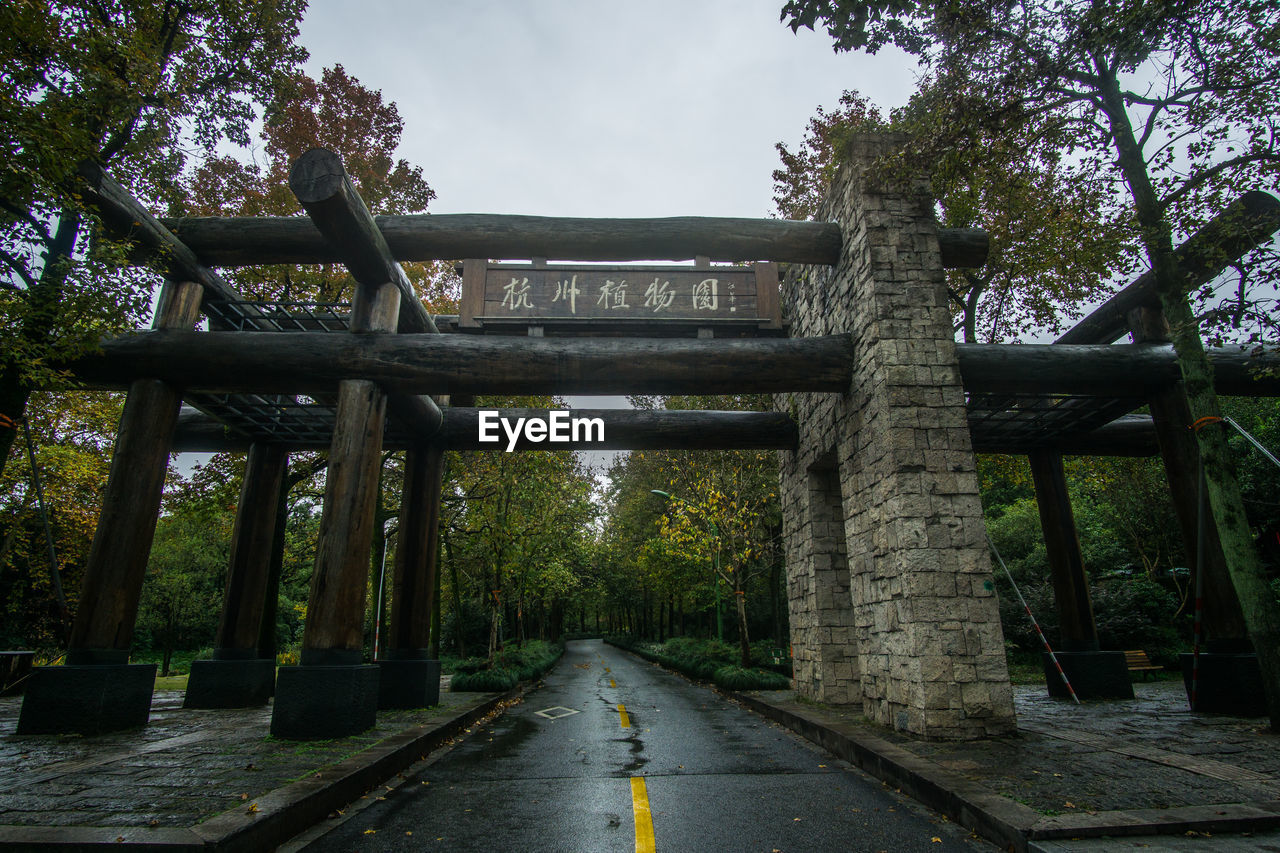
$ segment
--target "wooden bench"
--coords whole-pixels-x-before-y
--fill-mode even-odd
[[[1142,672],[1145,680],[1147,672],[1163,671],[1164,668],[1153,664],[1143,650],[1130,650],[1124,652],[1127,668],[1129,672]]]

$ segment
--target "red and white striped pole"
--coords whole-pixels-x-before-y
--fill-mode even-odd
[[[1080,702],[1071,684],[1056,655],[1029,607],[995,545],[988,533],[987,538],[989,546],[1006,574],[1012,587],[1042,643],[1070,696],[1078,706]]]

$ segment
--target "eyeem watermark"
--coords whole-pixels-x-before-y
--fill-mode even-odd
[[[478,415],[478,442],[483,443],[500,443],[505,435],[507,443],[506,452],[512,452],[522,436],[527,442],[538,443],[545,441],[553,443],[604,442],[604,423],[602,418],[587,418],[571,417],[568,411],[552,409],[546,419],[535,417],[526,418],[520,417],[512,421],[502,416],[500,410],[479,410]]]

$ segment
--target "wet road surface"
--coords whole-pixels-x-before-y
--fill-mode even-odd
[[[285,847],[313,851],[449,850],[454,851],[786,851],[991,851],[995,849],[831,755],[702,687],[598,641],[575,641],[542,686],[487,727],[474,729],[466,741],[410,769],[405,776]]]

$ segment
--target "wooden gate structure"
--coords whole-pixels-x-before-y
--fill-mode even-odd
[[[477,440],[476,394],[773,393],[774,413],[592,411],[605,422],[605,441],[579,448],[777,448],[780,464],[796,689],[817,700],[854,705],[885,725],[934,738],[971,738],[1012,730],[1015,719],[978,495],[974,451],[1031,456],[1063,632],[1080,674],[1114,666],[1099,646],[1062,473],[1062,454],[1163,455],[1184,529],[1195,529],[1195,457],[1174,361],[1149,282],[1141,278],[1051,346],[979,346],[953,342],[942,268],[982,265],[987,247],[981,232],[939,230],[921,185],[888,189],[865,178],[865,168],[893,139],[858,138],[817,222],[731,219],[586,220],[504,216],[371,216],[335,154],[317,148],[298,160],[289,182],[308,217],[158,220],[101,170],[85,168],[86,192],[108,224],[167,273],[153,330],[112,341],[72,367],[84,383],[129,391],[64,666],[38,668],[24,698],[18,733],[103,732],[146,724],[156,668],[127,661],[170,450],[248,449],[214,658],[193,666],[186,703],[190,708],[262,705],[275,693],[271,732],[285,738],[333,738],[369,728],[379,708],[425,706],[438,700],[439,666],[426,652],[433,591],[444,449],[484,448]],[[301,661],[279,671],[256,651],[259,629],[273,593],[267,570],[278,497],[290,450],[329,448],[329,467]],[[373,528],[380,453],[391,448],[407,450],[386,659],[362,663],[366,565]],[[213,267],[338,261],[358,283],[350,309],[272,305],[244,300]],[[600,337],[602,316],[565,310],[566,299],[588,293],[607,309],[609,295],[586,268],[548,268],[545,261],[616,262],[659,258],[696,264],[653,274],[650,307],[676,308],[675,291],[691,299],[675,323],[632,318]],[[1280,202],[1255,192],[1179,250],[1184,267],[1202,282],[1280,226]],[[397,262],[462,258],[525,260],[518,268],[467,261],[460,317],[429,316]],[[1207,563],[1211,631],[1227,645],[1248,643],[1219,553]],[[1214,361],[1223,393],[1276,394],[1277,380],[1252,378],[1248,358],[1238,353]],[[750,262],[755,267],[726,269],[711,262]],[[1110,345],[1128,331],[1138,343]],[[202,313],[211,331],[192,330]]]

